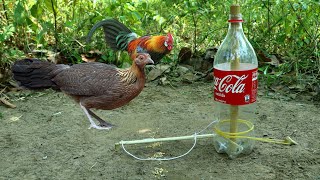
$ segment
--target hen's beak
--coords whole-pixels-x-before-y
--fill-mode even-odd
[[[145,64],[154,64],[154,61],[150,58],[152,57],[149,57],[146,62],[148,62]]]

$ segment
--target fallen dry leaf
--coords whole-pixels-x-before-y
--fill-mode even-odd
[[[5,99],[4,98],[0,98],[0,102],[7,106],[7,107],[12,108],[16,108],[16,105],[15,105],[11,103]]]
[[[95,62],[96,61],[96,57],[90,58],[87,57],[83,54],[81,54],[81,57],[83,61],[88,62]]]
[[[137,132],[141,134],[144,133],[151,132],[151,130],[149,129],[142,129]]]

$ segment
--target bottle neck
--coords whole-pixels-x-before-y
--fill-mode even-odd
[[[244,34],[242,26],[242,22],[230,22],[229,25],[227,36],[231,36],[235,37],[240,38],[239,36],[244,36]]]
[[[233,23],[230,22],[229,25],[229,29],[232,29],[230,28],[235,29],[237,30],[240,29],[242,30],[242,23],[241,22]]]
[[[230,14],[229,17],[229,21],[228,19],[229,24],[229,28],[228,31],[236,31],[243,32],[242,28],[242,24],[243,20],[242,19],[242,15],[240,14]]]

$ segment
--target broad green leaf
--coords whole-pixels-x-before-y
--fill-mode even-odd
[[[14,18],[16,23],[19,24],[23,24],[25,21],[25,11],[23,6],[21,2],[19,2],[16,6],[14,12]]]

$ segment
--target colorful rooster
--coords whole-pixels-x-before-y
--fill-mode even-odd
[[[89,43],[94,32],[98,28],[102,26],[104,30],[105,38],[108,45],[114,50],[118,50],[127,51],[132,59],[136,58],[137,53],[146,53],[150,54],[151,58],[156,64],[167,54],[172,50],[173,46],[173,36],[169,33],[165,36],[143,36],[138,38],[137,34],[133,32],[120,22],[114,19],[106,19],[95,24],[92,28],[88,34],[87,39],[87,43]]]

